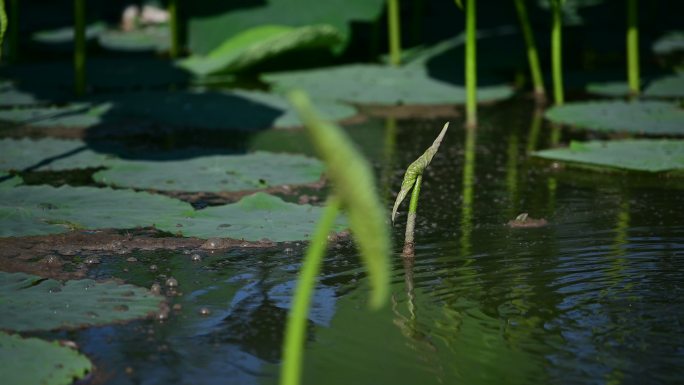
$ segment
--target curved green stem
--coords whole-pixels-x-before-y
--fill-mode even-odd
[[[389,37],[390,59],[390,65],[397,66],[401,65],[401,39],[399,0],[388,0],[388,31]]]
[[[540,101],[544,101],[545,97],[545,92],[539,59],[536,44],[529,20],[525,0],[514,0],[517,12],[527,49],[527,56],[534,89],[535,97]]]
[[[627,55],[628,77],[629,88],[632,95],[638,95],[640,92],[640,79],[639,56],[638,20],[638,5],[637,0],[628,0],[627,7],[627,22],[628,26],[626,39],[627,41]]]
[[[8,37],[8,53],[9,59],[13,62],[18,61],[19,51],[19,0],[10,0],[9,14],[8,19],[8,30],[9,28]]]
[[[74,66],[75,92],[77,96],[81,96],[85,94],[86,84],[86,75],[85,71],[86,53],[85,24],[85,0],[74,0],[74,18],[75,22],[74,39]]]
[[[416,178],[413,189],[409,205],[409,209],[407,218],[407,222],[405,232],[405,240],[404,251],[413,250],[414,243],[414,239],[415,225],[417,212],[418,202],[421,187],[422,179],[422,174],[419,174]]]
[[[552,73],[554,88],[554,94],[555,104],[560,106],[564,104],[564,94],[562,72],[562,25],[561,0],[551,0],[552,8],[552,32],[551,36],[552,56]]]
[[[476,15],[475,0],[467,0],[466,7],[466,25],[465,70],[467,98],[466,105],[466,125],[474,128],[477,124],[477,84],[476,61]]]
[[[280,385],[298,385],[300,381],[308,315],[311,299],[326,247],[328,234],[332,228],[340,208],[340,201],[336,196],[330,196],[306,253],[299,275],[286,326],[285,339],[283,345],[283,356],[280,381]]]

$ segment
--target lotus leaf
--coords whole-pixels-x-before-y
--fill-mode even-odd
[[[99,44],[106,49],[131,52],[146,51],[153,51],[160,52],[167,51],[170,47],[171,38],[168,26],[149,26],[144,28],[131,31],[111,30],[103,31],[99,36]]]
[[[316,221],[320,218],[323,208],[309,205],[300,205],[286,202],[279,198],[268,194],[259,192],[245,197],[236,203],[219,206],[210,207],[190,213],[187,217],[156,224],[158,228],[183,235],[202,238],[225,237],[255,241],[266,239],[277,242],[307,240],[313,232]],[[334,228],[335,232],[343,230],[346,226],[343,220],[338,220]]]
[[[69,26],[50,30],[39,31],[32,34],[32,40],[44,44],[57,44],[64,45],[66,48],[73,49],[72,45],[74,38],[74,30],[73,26]],[[93,39],[105,31],[107,25],[103,22],[96,22],[85,27],[85,35],[86,39]]]
[[[57,101],[62,101],[66,100],[71,96],[64,92],[59,91],[61,90],[47,89],[36,86],[29,89],[20,89],[10,81],[0,81],[0,107],[7,107],[31,105],[42,104],[48,104]]]
[[[652,46],[652,50],[657,54],[663,55],[672,54],[679,52],[684,52],[684,31],[670,31],[659,38],[654,42]]]
[[[652,81],[644,91],[644,96],[650,97],[673,98],[684,98],[684,74],[675,75],[666,77]]]
[[[240,33],[249,29],[267,24],[273,24],[297,27],[324,23],[329,24],[339,31],[346,41],[350,34],[350,22],[370,22],[376,20],[381,14],[385,4],[384,0],[347,1],[339,0],[327,0],[323,2],[316,0],[267,0],[245,6],[247,2],[191,2],[184,6],[190,18],[188,25],[188,44],[191,51],[195,54],[205,55],[220,46],[226,39],[236,36]]]
[[[12,335],[0,332],[0,377],[6,385],[40,384],[49,385],[65,385],[72,384],[74,380],[82,378],[93,369],[92,363],[87,358],[71,348],[62,346],[56,342],[50,342],[35,338],[23,338],[17,335]]]
[[[430,77],[426,67],[417,65],[398,68],[368,64],[353,64],[314,70],[285,72],[264,75],[263,79],[274,84],[275,91],[284,92],[295,88],[305,90],[314,100],[323,100],[330,99],[348,102],[385,105],[404,104],[424,105],[437,104],[456,104],[465,103],[466,97],[465,88]],[[498,86],[483,86],[478,88],[478,101],[482,102],[503,99],[512,95],[512,89],[504,85]]]
[[[684,170],[684,140],[642,140],[625,140],[607,141],[573,142],[569,148],[553,149],[535,152],[534,156],[547,159],[568,162],[588,166],[597,166],[618,169],[648,172],[664,172],[676,170]]]
[[[141,192],[83,187],[18,186],[10,189],[0,189],[0,237],[63,233],[72,229],[89,229],[112,228],[121,229],[152,226],[156,223],[192,210],[189,204],[167,197]]]
[[[23,170],[30,168],[35,171],[52,170],[65,170],[100,167],[115,161],[111,155],[96,153],[89,149],[84,141],[48,138],[34,140],[26,138],[18,139],[6,138],[0,140],[0,170]]]
[[[598,95],[616,97],[622,97],[630,94],[630,90],[629,86],[626,82],[622,81],[618,81],[614,82],[610,82],[592,83],[587,84],[587,92]]]
[[[299,155],[257,152],[245,155],[210,156],[178,161],[119,161],[107,170],[100,171],[93,176],[96,181],[115,186],[160,190],[198,192],[207,191],[212,192],[252,190],[282,185],[310,184],[319,181],[324,170],[323,164],[318,160]]]
[[[23,273],[12,273],[0,272],[0,329],[19,331],[32,331],[62,329],[68,329],[126,321],[145,317],[158,312],[163,297],[152,293],[147,289],[128,284],[122,284],[114,281],[100,282],[88,279],[72,280],[63,282]]]
[[[14,187],[23,183],[23,181],[21,177],[17,176],[12,176],[8,174],[1,172],[0,173],[0,188],[7,188]]]
[[[342,41],[339,33],[334,27],[327,25],[306,26],[297,28],[287,26],[265,25],[247,30],[227,40],[220,46],[205,56],[196,55],[180,61],[180,66],[199,75],[204,76],[220,72],[230,72],[242,70],[265,60],[289,51],[323,47],[331,47]]]
[[[555,106],[548,110],[545,115],[549,119],[558,123],[571,125],[589,130],[615,132],[627,132],[651,135],[684,135],[684,110],[673,103],[650,101],[625,102],[621,101],[594,101],[587,102],[568,103],[562,106]]]
[[[63,107],[37,107],[17,108],[4,110],[0,110],[0,121],[10,122],[19,127],[53,127],[76,128],[86,128],[95,126],[102,123],[102,118],[111,108],[111,104],[107,103],[100,104],[82,103],[77,103]]]

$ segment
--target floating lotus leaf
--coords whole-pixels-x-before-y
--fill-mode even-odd
[[[175,220],[157,223],[157,228],[187,236],[202,238],[225,237],[255,241],[266,239],[278,242],[288,241],[307,240],[313,232],[315,225],[322,213],[322,207],[289,203],[277,197],[264,193],[256,193],[245,197],[236,203],[210,207],[190,213],[185,217],[180,217]],[[342,231],[347,226],[339,219],[333,230]]]
[[[119,322],[142,318],[159,311],[159,306],[163,300],[162,296],[153,294],[147,289],[128,284],[123,284],[116,282],[98,282],[88,279],[62,282],[24,273],[12,273],[0,272],[0,329],[19,331],[31,331],[78,328]]]
[[[49,385],[68,385],[83,377],[94,368],[88,358],[71,348],[62,346],[56,342],[50,342],[35,338],[22,338],[18,335],[12,335],[0,332],[0,377],[6,385],[38,384]]]
[[[95,181],[115,186],[158,190],[199,192],[204,191],[214,192],[252,190],[282,185],[310,184],[320,180],[324,167],[320,161],[300,155],[258,152],[244,155],[210,156],[178,161],[119,161],[109,169],[97,172],[94,176]]]
[[[425,66],[408,66],[400,68],[369,64],[353,64],[313,70],[276,73],[264,75],[262,79],[273,84],[276,91],[285,92],[291,89],[303,89],[315,100],[323,100],[330,99],[353,103],[391,105],[400,104],[422,105],[439,104],[460,104],[466,101],[465,87],[458,86],[447,82],[431,78]],[[483,102],[503,99],[512,95],[512,89],[507,85],[478,87],[478,101]]]
[[[28,89],[20,89],[10,81],[0,81],[0,107],[27,106],[25,105],[49,104],[54,102],[67,100],[71,96],[68,93],[53,89],[45,89],[41,87],[35,86]]]
[[[684,98],[684,74],[679,74],[658,79],[650,82],[643,95],[649,97],[670,98]]]
[[[47,186],[19,186],[9,189],[0,189],[0,237],[62,233],[74,229],[92,229],[111,228],[122,229],[152,226],[156,223],[192,210],[189,204],[167,197],[141,192],[105,188],[77,187],[63,186],[58,188]]]
[[[620,97],[626,96],[630,94],[630,90],[629,86],[626,82],[622,81],[617,81],[615,82],[611,82],[591,83],[587,84],[586,88],[588,92],[593,94],[605,96]]]
[[[673,54],[679,52],[684,52],[684,31],[670,31],[659,38],[654,42],[652,46],[652,50],[657,54],[662,55]]]
[[[23,183],[23,181],[21,177],[17,176],[12,176],[8,174],[1,172],[0,173],[0,188],[9,188],[14,187]]]
[[[98,104],[84,103],[78,103],[62,107],[31,107],[0,110],[0,121],[10,122],[13,127],[41,127],[86,128],[95,126],[103,122],[103,117],[111,108],[111,104],[107,103]]]
[[[320,25],[306,26],[297,28],[287,26],[265,25],[249,29],[227,40],[220,46],[205,56],[196,55],[180,61],[180,66],[196,74],[204,76],[220,72],[239,71],[271,58],[290,51],[323,47],[331,47],[340,43],[342,38],[340,34],[334,27],[327,25]]]
[[[170,47],[171,38],[168,25],[162,26],[150,26],[140,29],[136,29],[131,31],[113,30],[108,30],[104,31],[99,35],[98,39],[101,46],[107,49],[119,51],[135,52],[144,51],[153,51],[160,52],[167,51]]]
[[[282,96],[258,91],[204,92],[184,92],[152,92],[137,93],[116,97],[115,102],[117,107],[115,114],[125,116],[135,116],[176,126],[206,129],[233,129],[247,131],[261,130],[273,127],[283,128],[301,126],[301,122],[292,108]],[[316,105],[331,120],[341,120],[356,115],[356,110],[348,105],[327,101],[322,101]]]
[[[73,26],[68,26],[55,29],[39,31],[32,34],[32,40],[39,43],[53,45],[57,44],[62,45],[66,48],[73,49],[74,31]],[[85,36],[87,40],[93,39],[105,31],[107,25],[103,22],[96,22],[85,27]]]
[[[545,117],[557,123],[566,124],[590,130],[614,132],[627,132],[652,135],[684,135],[684,110],[673,103],[650,101],[625,102],[620,101],[595,101],[587,102],[568,103],[562,106],[554,106],[546,112]]]
[[[552,149],[535,152],[534,156],[547,159],[573,163],[581,165],[648,172],[664,172],[678,170],[684,170],[684,140],[643,140],[596,141],[584,142],[572,142],[569,148]]]
[[[26,138],[18,139],[6,138],[0,140],[0,170],[15,170],[20,171],[29,168],[34,171],[79,169],[100,167],[108,164],[116,160],[112,155],[97,153],[89,149],[87,144],[80,140],[73,140],[46,138],[34,140]]]
[[[267,24],[273,24],[296,27],[319,24],[329,24],[340,32],[343,38],[347,40],[350,34],[350,22],[370,22],[376,20],[380,15],[385,5],[385,0],[346,1],[342,0],[327,0],[323,2],[316,0],[269,0],[257,2],[191,2],[184,4],[184,9],[189,18],[188,25],[188,44],[191,51],[196,54],[205,55],[217,48],[228,39],[236,36],[240,33],[249,29]]]

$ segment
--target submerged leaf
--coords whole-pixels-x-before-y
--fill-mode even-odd
[[[294,91],[288,96],[304,122],[311,139],[327,166],[327,174],[332,181],[334,190],[347,213],[353,235],[359,247],[361,256],[368,273],[372,290],[371,303],[373,307],[380,307],[387,297],[388,293],[390,267],[389,262],[390,244],[389,231],[385,222],[385,213],[379,200],[370,166],[341,129],[319,117],[305,93],[301,91]]]
[[[431,146],[417,159],[410,165],[408,167],[404,176],[399,194],[398,194],[393,207],[391,219],[393,223],[399,206],[413,187],[417,177],[422,174],[427,167],[438,150],[445,134],[448,128],[449,122],[447,122]]]
[[[11,385],[27,384],[64,385],[72,384],[75,379],[80,379],[93,369],[92,363],[87,358],[73,349],[61,345],[57,342],[50,342],[35,338],[23,338],[18,335],[11,335],[0,331],[0,376],[4,384]]]

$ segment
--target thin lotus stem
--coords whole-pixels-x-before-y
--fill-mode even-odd
[[[2,51],[5,33],[7,29],[8,20],[6,11],[5,9],[5,5],[4,0],[0,0],[0,60],[2,57]]]
[[[526,149],[526,154],[530,154],[532,152],[536,150],[537,144],[538,139],[544,112],[543,109],[538,107],[534,110],[530,127]]]
[[[467,97],[466,106],[466,126],[474,128],[477,124],[477,84],[476,61],[476,17],[475,0],[467,0],[466,7],[466,42],[465,72]]]
[[[412,255],[415,243],[414,240],[415,225],[417,212],[418,202],[422,180],[422,174],[419,174],[416,178],[411,197],[406,225],[405,234],[404,254]]]
[[[390,59],[391,65],[396,66],[401,65],[401,40],[399,0],[388,0],[388,31],[389,37]]]
[[[535,98],[540,102],[544,102],[546,97],[542,74],[536,44],[529,20],[525,0],[516,0],[514,1],[527,49],[527,56],[533,83]]]
[[[81,96],[85,94],[86,84],[86,75],[85,71],[86,53],[85,22],[85,0],[74,0],[74,18],[75,22],[74,39],[74,66],[75,92],[77,96]]]
[[[8,23],[9,34],[8,39],[8,55],[10,60],[14,62],[18,61],[19,53],[19,0],[10,0]]]
[[[551,36],[552,56],[552,73],[554,88],[554,94],[555,104],[559,106],[564,104],[564,96],[562,72],[562,25],[561,0],[552,0],[552,32]]]
[[[628,0],[627,5],[627,22],[628,26],[626,39],[627,41],[627,55],[628,77],[629,88],[632,95],[638,95],[640,92],[640,79],[639,56],[638,20],[638,4],[637,0]]]
[[[171,58],[175,58],[178,57],[180,50],[179,34],[178,25],[178,0],[169,0],[168,5],[169,20],[170,34],[171,44],[169,53]]]
[[[280,385],[298,385],[300,382],[307,322],[311,299],[324,254],[327,244],[327,238],[340,209],[340,201],[336,196],[330,196],[306,253],[298,279],[286,326],[285,339],[283,345],[283,357],[280,381]]]

